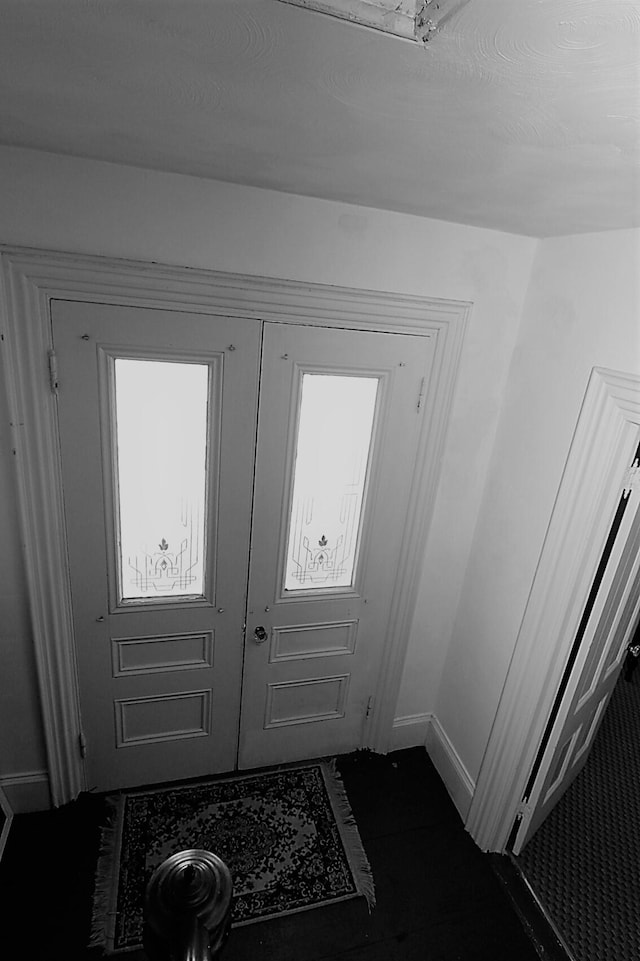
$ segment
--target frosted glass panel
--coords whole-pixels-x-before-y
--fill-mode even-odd
[[[285,573],[285,591],[352,586],[358,546],[378,383],[378,378],[338,375],[303,374],[301,403],[295,461],[292,506],[289,520],[288,543]]]
[[[116,474],[118,514],[119,584],[120,597],[124,599],[200,595],[204,594],[204,537],[206,509],[206,470],[209,370],[208,365],[118,358],[115,362],[115,392],[117,467]]]

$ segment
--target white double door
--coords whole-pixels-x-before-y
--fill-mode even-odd
[[[50,306],[59,379],[58,406],[68,552],[87,787],[102,790],[185,778],[354,750],[366,742],[365,724],[378,678],[396,582],[421,418],[420,402],[432,361],[432,340],[419,336],[301,326],[144,308],[57,301]]]

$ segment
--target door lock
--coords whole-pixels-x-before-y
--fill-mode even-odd
[[[263,644],[267,639],[268,635],[266,629],[260,625],[255,628],[254,633],[254,639],[257,644]]]

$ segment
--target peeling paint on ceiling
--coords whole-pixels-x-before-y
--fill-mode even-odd
[[[236,182],[538,236],[621,228],[640,224],[640,6],[636,0],[472,0],[456,6],[428,45],[420,45],[272,0],[68,0],[3,0],[0,40],[0,142]]]

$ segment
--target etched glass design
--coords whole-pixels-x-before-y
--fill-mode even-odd
[[[303,373],[294,473],[292,503],[288,530],[284,585],[286,592],[333,587],[347,587],[353,584],[357,557],[379,378],[350,375],[332,375]]]
[[[115,362],[116,472],[117,531],[119,592],[121,599],[153,598],[200,595],[204,593],[207,431],[208,418],[209,369],[206,364],[118,358]]]

